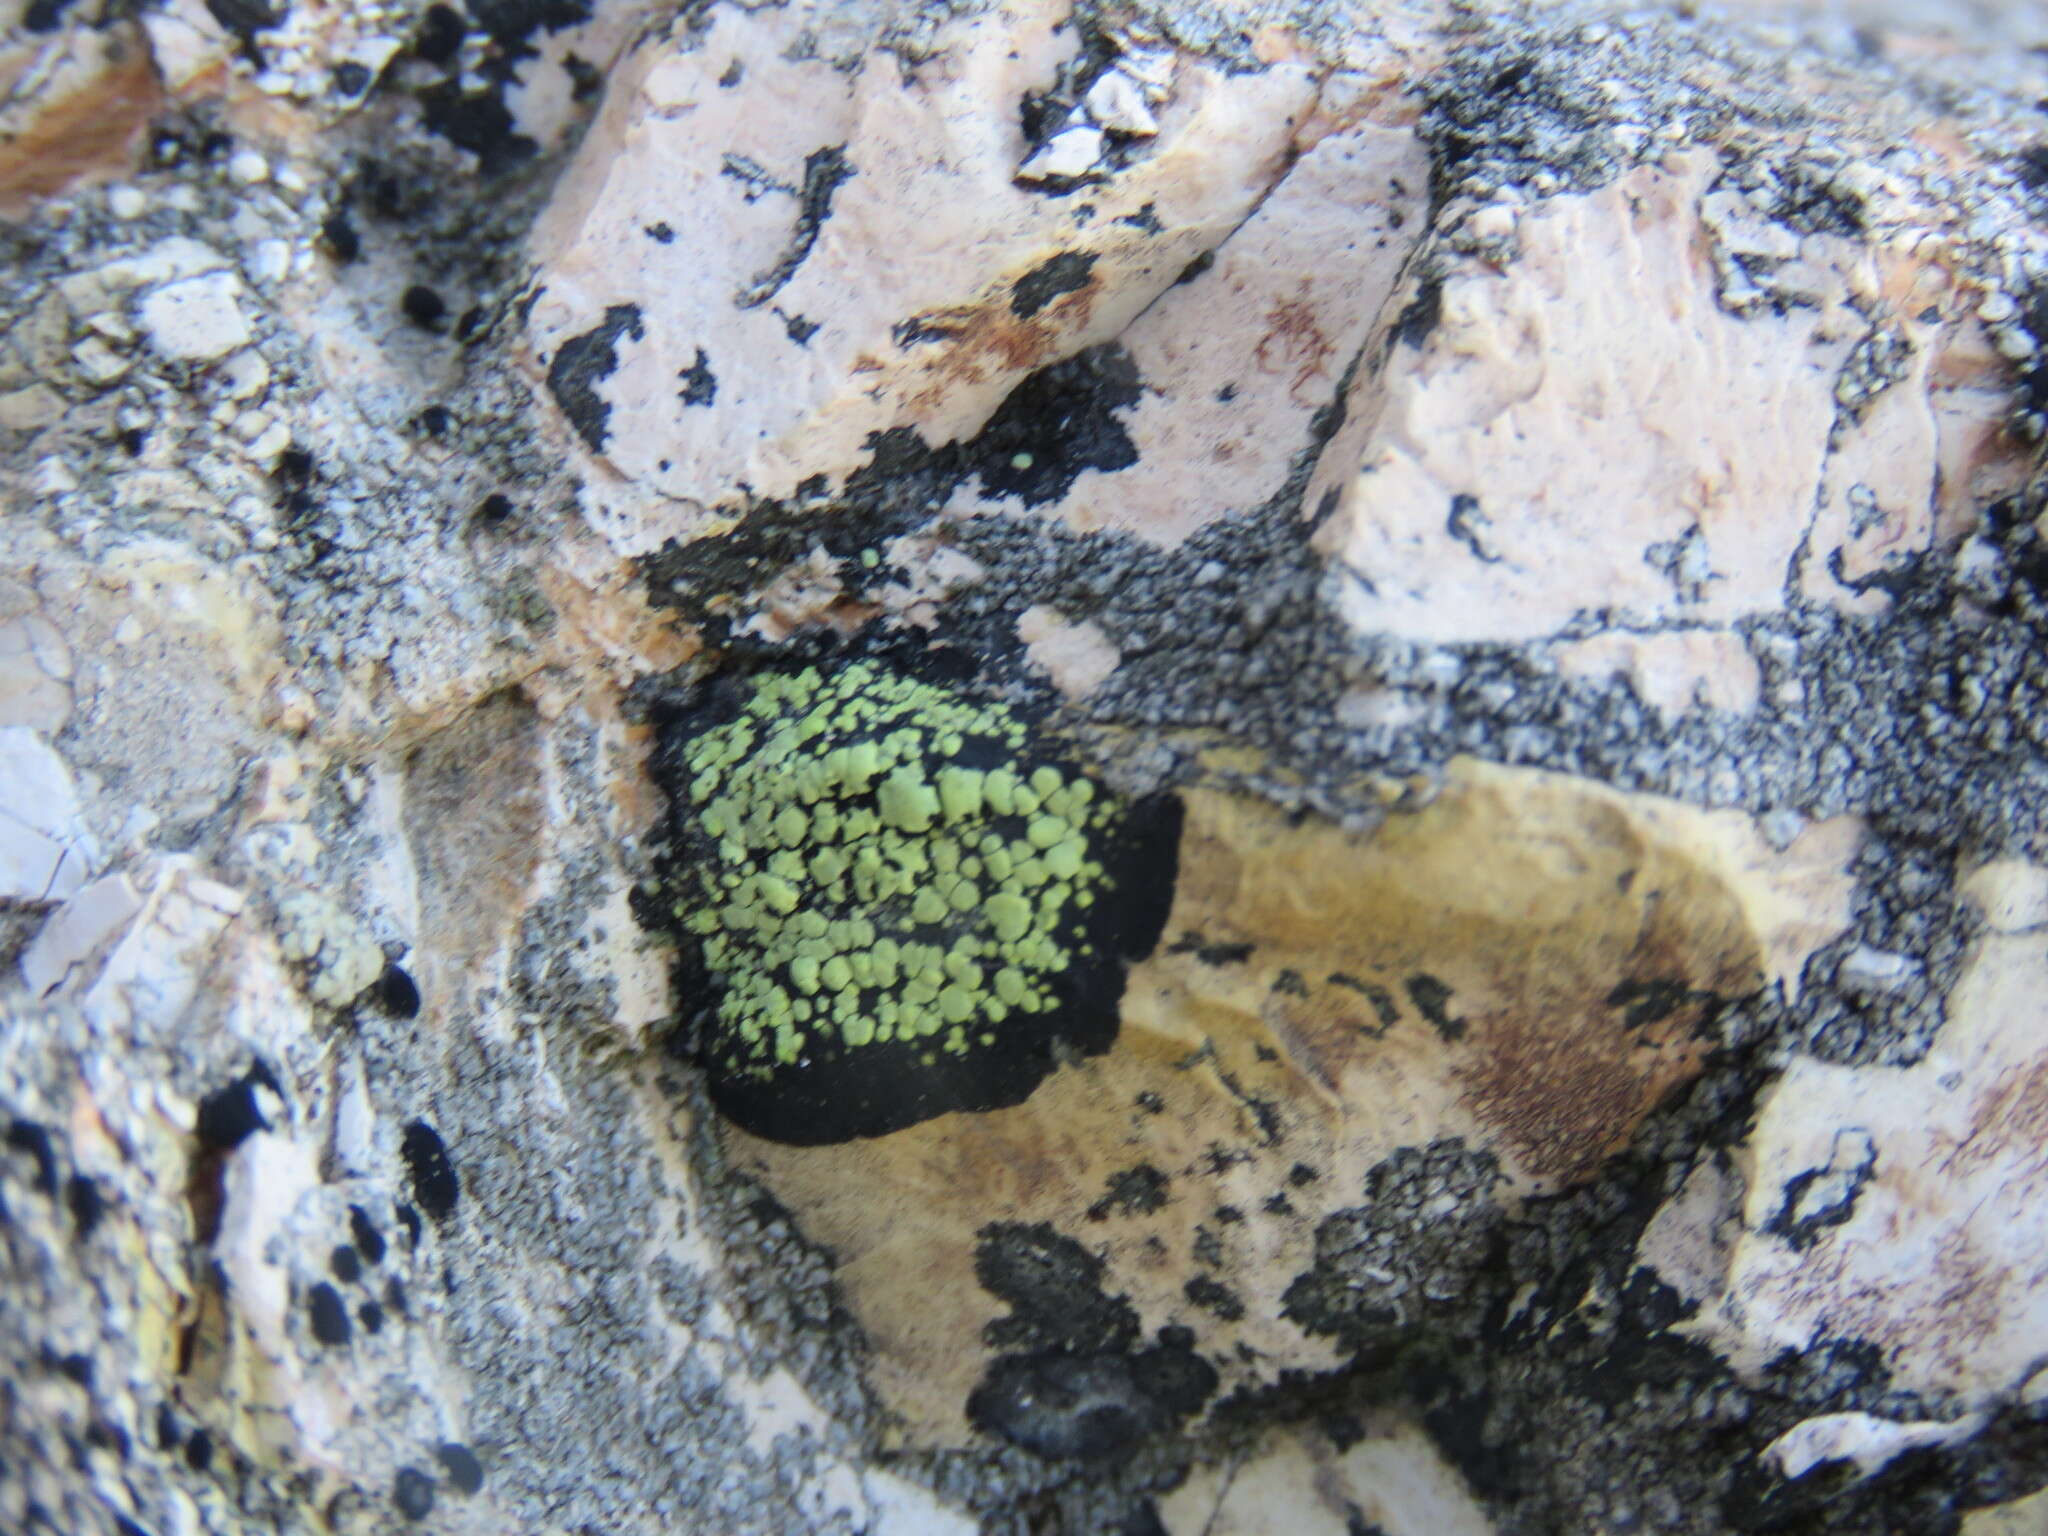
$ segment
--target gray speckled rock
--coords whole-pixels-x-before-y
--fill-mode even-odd
[[[936,5],[651,3],[73,6],[0,0],[0,373],[0,1529],[76,1532],[1346,1532],[2003,1533],[2038,1529],[2048,1462],[2041,943],[2048,903],[2048,560],[2045,517],[2048,17],[2039,5],[1456,5]],[[1043,1041],[1047,1081],[1022,1103],[836,1147],[766,1144],[719,1122],[694,1059],[716,993],[672,881],[677,745],[747,668],[831,664],[852,649],[1009,708],[1114,792],[1180,797],[1173,860],[1118,865],[1104,899],[1166,916],[1164,941],[1121,975],[1113,1045]]]

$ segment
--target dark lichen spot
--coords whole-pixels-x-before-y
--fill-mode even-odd
[[[94,1366],[90,1357],[82,1353],[69,1353],[51,1358],[48,1362],[54,1370],[79,1387],[89,1391],[94,1381]]]
[[[1828,1229],[1845,1224],[1852,1218],[1858,1198],[1874,1174],[1876,1158],[1873,1140],[1860,1128],[1836,1132],[1828,1165],[1800,1173],[1783,1184],[1780,1206],[1765,1223],[1763,1230],[1780,1237],[1796,1250],[1804,1251],[1816,1245]]]
[[[1189,262],[1175,278],[1175,285],[1183,285],[1191,283],[1205,274],[1214,266],[1216,258],[1214,250],[1208,250],[1201,253]]]
[[[328,1282],[318,1282],[308,1292],[308,1310],[311,1329],[316,1340],[324,1346],[341,1346],[349,1343],[352,1333],[349,1315],[340,1295]]]
[[[1232,1322],[1242,1319],[1245,1314],[1244,1304],[1234,1290],[1206,1275],[1192,1277],[1184,1286],[1184,1293],[1190,1303],[1212,1313],[1223,1321]]]
[[[320,243],[337,262],[348,264],[357,260],[361,250],[360,235],[345,209],[335,209],[327,214],[320,225]]]
[[[1425,278],[1418,285],[1415,293],[1397,319],[1393,334],[1394,338],[1412,348],[1420,348],[1438,324],[1441,316],[1442,298],[1442,283],[1434,278]]]
[[[1156,215],[1156,205],[1149,201],[1135,212],[1118,217],[1114,222],[1138,229],[1141,233],[1152,234],[1161,233],[1165,227]]]
[[[711,370],[708,357],[703,348],[698,347],[692,366],[679,372],[678,377],[684,387],[677,393],[684,406],[710,406],[716,401],[717,381]]]
[[[1503,557],[1490,544],[1490,520],[1483,511],[1477,497],[1460,492],[1451,498],[1446,527],[1450,536],[1467,547],[1474,556],[1483,563],[1499,563]]]
[[[33,34],[45,34],[59,29],[64,14],[75,0],[32,0],[21,15],[21,24],[24,30]]]
[[[413,53],[430,64],[444,66],[454,61],[467,34],[467,25],[460,12],[447,4],[437,3],[428,7],[413,40]]]
[[[1088,287],[1096,257],[1092,254],[1077,252],[1062,252],[1032,270],[1014,284],[1010,306],[1013,314],[1021,318],[1032,317],[1056,299]]]
[[[51,1139],[46,1128],[34,1120],[16,1117],[10,1124],[5,1137],[8,1149],[29,1156],[35,1165],[35,1187],[53,1200],[58,1194],[57,1162]]]
[[[1327,979],[1329,983],[1355,992],[1364,997],[1373,1008],[1378,1021],[1377,1028],[1360,1024],[1360,1031],[1370,1038],[1379,1038],[1400,1019],[1399,1009],[1392,995],[1386,988],[1344,972],[1332,972]]]
[[[979,1231],[975,1257],[976,1278],[983,1288],[1007,1304],[1011,1314],[986,1325],[983,1338],[992,1348],[1085,1355],[1126,1352],[1139,1338],[1138,1316],[1124,1296],[1105,1296],[1101,1286],[1106,1270],[1103,1260],[1047,1224],[993,1223]]]
[[[883,662],[859,659],[827,670],[763,671],[709,690],[672,718],[658,771],[674,810],[666,913],[682,931],[681,992],[698,1003],[690,1022],[714,1102],[735,1123],[771,1139],[813,1144],[885,1134],[940,1114],[1021,1103],[1068,1054],[1099,1054],[1115,1040],[1126,958],[1149,950],[1171,898],[1179,828],[1178,801],[1123,802],[1062,758],[1023,715]]]
[[[447,303],[435,289],[422,284],[415,284],[407,287],[401,299],[401,308],[407,319],[418,328],[430,331],[438,330],[447,313]]]
[[[672,226],[665,220],[644,227],[644,233],[659,244],[668,245],[674,241],[676,233]]]
[[[601,324],[560,344],[548,369],[547,382],[552,397],[593,453],[604,451],[611,405],[599,395],[597,386],[617,369],[619,361],[617,346],[621,336],[638,341],[645,335],[640,309],[632,304],[608,306]]]
[[[1167,950],[1169,954],[1193,954],[1200,963],[1214,967],[1243,963],[1253,954],[1255,946],[1248,942],[1231,942],[1209,943],[1198,933],[1188,931]]]
[[[258,1103],[255,1089],[272,1081],[266,1069],[253,1068],[241,1078],[201,1098],[197,1119],[197,1134],[202,1145],[211,1150],[225,1152],[237,1147],[251,1135],[271,1128]]]
[[[481,1490],[484,1480],[483,1466],[468,1446],[458,1442],[445,1442],[438,1448],[436,1455],[447,1475],[451,1485],[464,1494],[473,1495]]]
[[[1626,980],[1615,987],[1605,1000],[1608,1007],[1623,1009],[1623,1026],[1633,1032],[1662,1021],[1690,1004],[1715,1001],[1713,993],[1694,990],[1678,979]]]
[[[158,1450],[168,1452],[178,1448],[184,1438],[174,1410],[168,1400],[159,1403],[155,1419],[156,1445]]]
[[[387,1283],[384,1298],[386,1307],[395,1314],[401,1317],[409,1316],[408,1296],[402,1281],[394,1275]]]
[[[993,1362],[967,1401],[968,1418],[975,1426],[1047,1459],[1105,1460],[1132,1449],[1138,1441],[1199,1410],[1217,1386],[1217,1374],[1192,1348],[1193,1336],[1187,1329],[1165,1328],[1154,1347],[1135,1353],[1107,1354],[1040,1353],[1004,1355]]]
[[[408,1251],[416,1251],[422,1234],[422,1222],[418,1211],[410,1204],[401,1204],[397,1209],[397,1217],[406,1234]]]
[[[515,120],[504,97],[503,84],[495,83],[480,92],[465,91],[460,79],[448,78],[418,93],[422,125],[452,144],[477,156],[483,173],[491,177],[533,156],[539,147],[531,137],[515,131]]]
[[[1318,1182],[1320,1178],[1318,1171],[1303,1163],[1296,1163],[1290,1169],[1287,1178],[1290,1185],[1297,1188],[1303,1188]]]
[[[335,92],[345,98],[354,98],[362,95],[368,90],[373,78],[367,67],[354,61],[347,61],[337,65],[332,74],[332,81]]]
[[[94,1179],[82,1174],[74,1174],[66,1183],[67,1204],[73,1219],[76,1235],[81,1242],[88,1240],[104,1216],[105,1202]]]
[[[374,987],[378,1002],[385,1012],[397,1018],[410,1019],[418,1015],[421,999],[417,985],[408,972],[394,962],[388,962]],[[510,513],[510,504],[504,497],[495,495],[487,498],[478,515],[489,521],[500,521]],[[492,502],[504,503],[503,511],[494,517],[490,515]]]
[[[1407,979],[1405,986],[1408,996],[1423,1017],[1447,1043],[1456,1041],[1466,1032],[1467,1020],[1450,1015],[1448,1008],[1453,990],[1439,979],[1426,973],[1419,973]]]
[[[428,1473],[413,1467],[401,1467],[397,1473],[393,1493],[394,1503],[405,1518],[415,1521],[424,1519],[433,1510],[436,1494],[435,1482]]]
[[[365,1209],[359,1205],[350,1205],[351,1238],[357,1251],[365,1263],[374,1266],[382,1262],[386,1251],[385,1240]]]
[[[1113,1213],[1129,1216],[1155,1213],[1167,1203],[1170,1181],[1168,1176],[1148,1163],[1110,1174],[1104,1197],[1089,1208],[1086,1219],[1102,1222]]]
[[[966,450],[967,461],[979,474],[984,492],[991,497],[1018,496],[1029,507],[1063,498],[1084,470],[1112,473],[1137,464],[1139,455],[1117,414],[1135,406],[1142,397],[1142,385],[1135,363],[1119,344],[1107,342],[1026,376],[1008,395]]]
[[[375,1335],[380,1332],[384,1321],[384,1310],[374,1301],[365,1301],[359,1305],[357,1316],[361,1325],[368,1334]]]
[[[734,299],[739,308],[755,308],[767,303],[790,279],[809,254],[830,211],[830,203],[838,187],[855,174],[855,169],[845,156],[843,144],[818,149],[806,157],[796,225],[782,256],[773,266],[758,274]]]
[[[414,419],[415,426],[422,432],[431,437],[438,438],[445,436],[452,423],[451,413],[441,405],[431,405],[422,409]]]
[[[191,1471],[203,1473],[211,1466],[215,1445],[208,1429],[201,1427],[194,1430],[184,1447],[184,1460]]]
[[[350,1245],[337,1245],[331,1250],[329,1268],[335,1278],[345,1283],[354,1283],[361,1277],[361,1260],[356,1250]]]
[[[246,40],[256,32],[276,26],[284,13],[261,0],[206,0],[206,9],[224,30]]]
[[[423,1120],[415,1120],[404,1129],[401,1146],[414,1197],[420,1207],[436,1222],[445,1222],[455,1210],[460,1190],[457,1174],[440,1135]]]
[[[791,315],[783,314],[778,310],[776,312],[783,322],[786,333],[793,342],[800,346],[805,346],[821,327],[815,322],[800,314]]]

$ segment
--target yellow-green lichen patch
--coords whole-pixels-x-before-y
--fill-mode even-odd
[[[672,724],[662,771],[673,797],[675,860],[664,898],[692,952],[682,980],[697,1015],[714,1102],[743,1126],[782,1141],[825,1142],[883,1133],[945,1112],[1020,1102],[1054,1065],[1056,1039],[1081,1052],[1104,1049],[1115,1034],[1122,956],[1148,948],[1170,900],[1177,808],[1160,799],[1133,806],[1050,754],[1035,725],[1019,714],[872,659],[756,674],[725,690],[719,702]]]

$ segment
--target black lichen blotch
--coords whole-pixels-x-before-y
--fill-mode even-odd
[[[452,1215],[458,1200],[460,1188],[458,1176],[440,1135],[424,1121],[414,1120],[404,1130],[401,1149],[407,1166],[414,1197],[422,1209],[437,1222],[444,1222]]]
[[[548,368],[547,383],[552,397],[593,453],[601,453],[608,437],[611,406],[598,392],[598,385],[614,373],[619,365],[619,344],[622,337],[637,341],[645,336],[641,311],[633,304],[610,305],[600,325],[560,343]]]
[[[733,1123],[771,1140],[814,1145],[888,1133],[952,1111],[984,1110],[1022,1102],[1064,1057],[1104,1052],[1116,1037],[1125,963],[1155,944],[1172,896],[1180,805],[1168,796],[1127,802],[1060,755],[1056,744],[1017,709],[979,701],[950,682],[873,658],[753,672],[709,687],[668,718],[657,771],[671,801],[670,850],[660,913],[682,940],[678,992],[714,1102]]]

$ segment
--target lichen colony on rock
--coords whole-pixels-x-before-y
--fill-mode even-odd
[[[1127,803],[1065,761],[1025,716],[875,660],[858,659],[833,667],[767,670],[712,687],[674,722],[662,762],[673,806],[673,866],[663,899],[686,947],[682,1005],[696,1016],[713,1099],[734,1122],[772,1140],[809,1145],[884,1134],[953,1110],[979,1110],[1022,1102],[1067,1051],[1097,1054],[1115,1039],[1124,960],[1151,949],[1171,899],[1178,807],[1169,799]]]

